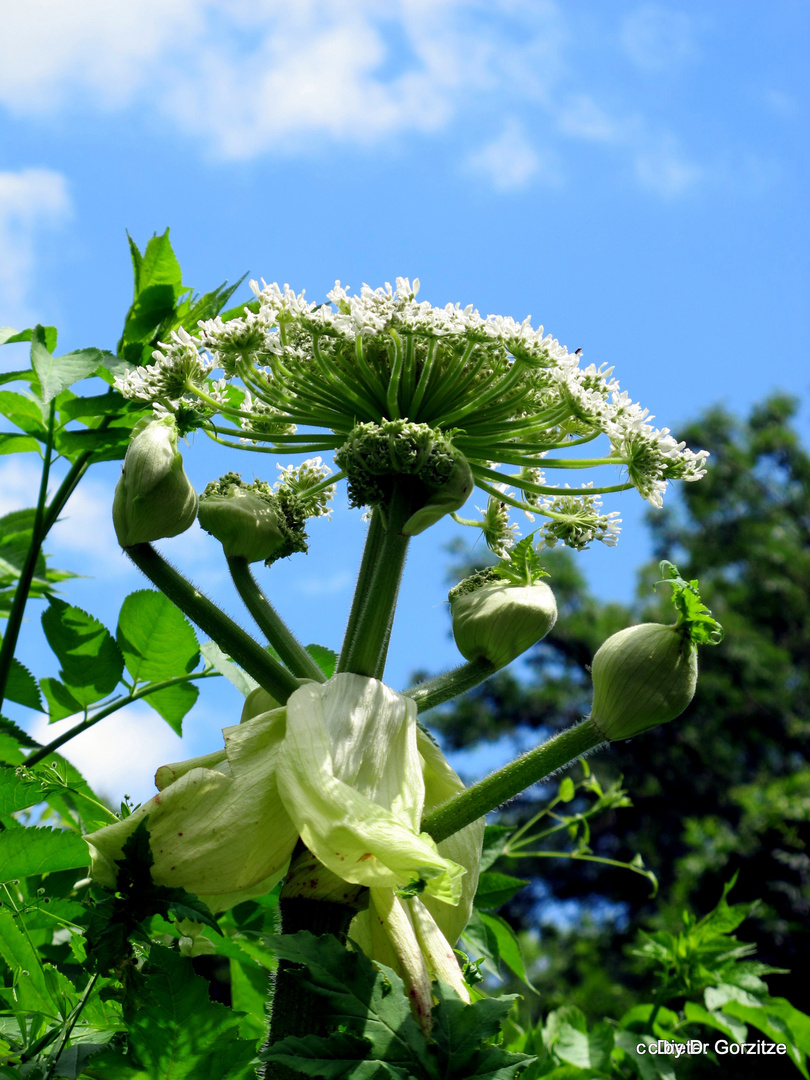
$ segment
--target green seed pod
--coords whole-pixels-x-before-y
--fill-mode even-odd
[[[197,514],[198,500],[193,487],[184,472],[181,454],[177,451],[178,436],[174,416],[168,415],[157,419],[145,418],[136,425],[126,454],[121,476],[115,490],[113,509],[113,522],[118,540],[123,548],[181,534],[192,525]]]
[[[287,545],[289,531],[283,512],[272,495],[242,483],[238,474],[229,473],[218,482],[209,484],[199,500],[199,521],[203,529],[219,540],[227,558],[244,557],[249,563],[273,559]]]
[[[694,696],[697,679],[697,650],[682,625],[642,624],[622,630],[608,638],[596,653],[592,666],[594,692],[591,721],[609,741],[630,738],[646,730],[674,719],[684,711]]]
[[[553,627],[557,617],[556,601],[551,588],[541,581],[530,585],[517,585],[502,581],[490,581],[471,591],[451,595],[451,609],[453,633],[458,649],[467,660],[484,659],[499,668],[505,666],[545,636]]]

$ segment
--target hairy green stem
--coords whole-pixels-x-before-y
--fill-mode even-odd
[[[278,701],[283,705],[299,685],[298,680],[273,658],[248,634],[172,566],[147,542],[124,548],[125,552],[154,585],[217,644],[230,657]]]
[[[292,1036],[303,1038],[310,1035],[325,1035],[327,1031],[323,998],[307,989],[294,974],[298,966],[282,958],[275,974],[269,1031],[265,1049],[287,1037]],[[320,900],[308,900],[297,897],[280,900],[281,934],[292,934],[305,930],[316,935],[333,934],[344,942],[352,918],[356,913],[356,908],[346,904]],[[301,1075],[276,1062],[266,1062],[259,1071],[260,1080],[285,1080]]]
[[[283,662],[296,677],[324,682],[326,678],[315,661],[286,625],[264,594],[257,582],[246,559],[242,556],[227,558],[229,570],[236,589],[255,621]]]
[[[383,674],[399,587],[410,538],[402,533],[402,528],[413,512],[414,502],[410,485],[398,478],[382,521],[375,526],[375,518],[383,516],[379,509],[374,511],[371,524],[375,529],[373,538],[370,530],[346,635],[338,666],[338,672],[350,672],[379,679]]]
[[[545,743],[505,766],[440,806],[424,818],[421,825],[422,831],[429,833],[437,844],[516,796],[529,787],[570,764],[606,741],[589,717],[576,725],[554,736]]]
[[[160,690],[181,684],[206,678],[219,677],[219,671],[205,671],[199,673],[180,676],[149,684],[125,697],[112,702],[91,716],[78,723],[46,745],[41,747],[25,759],[24,766],[29,767],[36,765],[73,738],[82,733],[120,709],[146,697]]]
[[[477,659],[461,665],[450,671],[419,684],[404,691],[404,695],[409,697],[416,702],[418,712],[424,712],[462,694],[483,682],[498,670],[496,666],[483,659]]]

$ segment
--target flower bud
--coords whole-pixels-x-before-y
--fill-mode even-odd
[[[217,482],[209,483],[201,497],[199,507],[199,518],[202,528],[219,540],[227,558],[244,557],[249,563],[274,559],[287,544],[289,531],[282,509],[278,505],[267,484],[261,486],[244,484],[237,473],[228,473]]]
[[[646,623],[625,629],[608,638],[593,657],[592,672],[594,693],[591,720],[595,727],[610,741],[630,738],[646,730],[676,718],[684,711],[694,696],[697,679],[697,650],[683,626]]]
[[[454,449],[452,453],[454,459],[450,474],[432,489],[426,503],[409,518],[403,527],[403,535],[414,536],[419,534],[446,515],[460,509],[466,502],[474,487],[474,478],[468,462],[460,452]]]
[[[453,633],[458,649],[467,660],[484,659],[499,668],[505,666],[545,636],[553,627],[557,617],[556,601],[551,588],[540,580],[530,585],[518,585],[501,580],[493,580],[469,591],[451,592],[451,609]]]
[[[145,418],[136,425],[126,454],[121,476],[116,487],[113,506],[113,522],[118,540],[123,548],[181,534],[192,525],[197,514],[197,495],[183,470],[182,457],[177,448],[178,436],[174,416],[166,415],[157,419]]]

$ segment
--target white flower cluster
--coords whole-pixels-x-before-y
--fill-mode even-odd
[[[441,309],[417,300],[419,280],[400,279],[375,290],[365,284],[355,296],[337,280],[325,304],[316,304],[286,285],[251,282],[259,307],[225,323],[220,317],[199,323],[196,336],[179,329],[153,353],[154,363],[129,373],[115,383],[126,396],[154,402],[172,410],[192,403],[202,418],[220,414],[229,427],[208,421],[208,433],[229,445],[268,443],[279,452],[336,450],[347,442],[356,425],[405,420],[444,432],[468,462],[476,482],[493,500],[483,515],[492,522],[491,541],[503,552],[515,536],[505,508],[522,504],[508,496],[500,510],[493,461],[518,467],[519,472],[500,475],[520,492],[529,509],[549,517],[553,535],[566,532],[554,517],[577,521],[565,542],[585,543],[584,536],[612,544],[618,531],[614,515],[598,513],[597,494],[621,489],[622,484],[595,488],[591,496],[557,495],[557,485],[547,486],[537,470],[547,452],[565,451],[604,435],[610,447],[600,458],[543,461],[549,469],[614,465],[626,470],[626,486],[634,486],[653,506],[660,506],[669,480],[696,480],[705,474],[706,451],[694,452],[649,422],[654,418],[622,390],[610,367],[580,366],[580,349],[572,354],[541,328],[503,316],[483,316],[470,305],[449,304]],[[317,432],[310,438],[296,434],[296,425]],[[221,371],[225,377],[212,382],[213,371]]]
[[[279,479],[274,483],[273,489],[276,493],[283,489],[295,496],[306,507],[307,517],[331,517],[332,511],[330,504],[335,492],[335,484],[324,486],[326,478],[332,475],[332,469],[322,462],[320,456],[303,462],[300,466],[287,466],[277,465],[280,472]]]

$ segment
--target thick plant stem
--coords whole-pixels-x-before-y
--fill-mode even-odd
[[[383,512],[377,507],[372,513],[364,547],[359,573],[339,659],[337,671],[346,671],[341,665],[343,658],[348,656],[350,643],[354,639],[365,599],[383,540],[385,531]]]
[[[421,821],[422,831],[429,833],[437,844],[516,796],[529,787],[570,764],[578,758],[604,743],[605,739],[588,717],[576,725],[556,735],[545,743],[505,766],[435,809]]]
[[[242,557],[234,557],[227,560],[232,579],[240,596],[259,627],[284,663],[295,676],[302,679],[311,679],[321,682],[325,681],[325,677],[318,665],[286,625],[264,594],[257,582],[246,559]]]
[[[278,701],[283,705],[299,685],[298,680],[273,658],[248,634],[189,582],[148,543],[141,543],[124,549],[126,553],[154,585],[217,644],[229,656]]]
[[[323,998],[307,989],[294,975],[297,965],[281,959],[276,972],[269,1032],[265,1048],[289,1036],[323,1035],[327,1033]],[[332,934],[344,941],[351,921],[357,909],[346,904],[317,900],[308,900],[297,897],[286,899],[282,897],[280,905],[281,934],[293,934],[304,929],[316,935]],[[266,1061],[259,1073],[261,1080],[286,1080],[301,1075],[277,1063]]]
[[[484,658],[467,662],[450,671],[405,690],[403,694],[416,702],[418,712],[424,712],[449,700],[471,689],[487,679],[499,669]]]
[[[403,534],[402,528],[413,512],[413,501],[409,484],[399,481],[386,508],[383,532],[379,541],[375,540],[375,550],[370,558],[370,566],[361,568],[361,577],[366,579],[358,582],[357,592],[360,596],[360,604],[351,639],[347,637],[337,671],[353,673],[379,679],[383,674],[398,592],[410,537]],[[364,584],[364,595],[359,594]]]
[[[8,678],[22,623],[25,605],[29,594],[41,548],[47,530],[43,528],[46,511],[47,489],[53,446],[56,402],[54,398],[50,405],[46,444],[38,498],[28,551],[22,568],[9,615],[5,633],[0,651],[0,708],[4,701]]]

